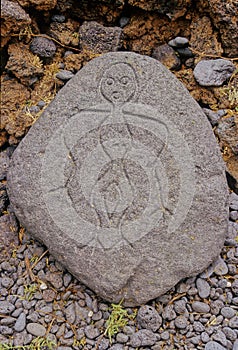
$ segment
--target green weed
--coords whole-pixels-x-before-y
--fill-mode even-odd
[[[108,336],[111,344],[112,340],[112,337],[117,334],[120,330],[128,324],[129,320],[133,320],[136,316],[136,311],[132,314],[128,314],[128,311],[123,308],[122,305],[122,301],[118,304],[111,304],[112,308],[111,314],[110,314],[109,318],[106,323],[106,330],[104,334]]]

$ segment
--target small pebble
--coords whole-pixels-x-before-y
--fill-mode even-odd
[[[209,341],[205,346],[205,350],[226,350],[223,346],[218,343],[214,341]]]
[[[46,333],[46,328],[42,325],[38,323],[28,323],[26,327],[27,331],[31,334],[38,337],[43,337]]]
[[[71,71],[65,70],[61,70],[60,72],[56,73],[56,78],[57,78],[63,81],[67,81],[71,79],[74,75]]]
[[[19,316],[14,326],[15,331],[20,332],[24,330],[26,325],[26,315],[23,311]]]
[[[119,24],[121,28],[123,28],[129,23],[130,19],[131,18],[125,17],[121,17],[119,21]]]
[[[61,23],[65,22],[65,16],[63,15],[53,15],[52,17],[52,21],[55,22]]]
[[[192,303],[192,307],[195,312],[202,313],[208,313],[210,310],[210,306],[207,304],[202,302],[196,301],[195,301]]]
[[[152,331],[144,329],[142,329],[132,335],[130,341],[130,345],[133,347],[150,346],[154,345],[156,341],[156,336]]]
[[[198,278],[196,281],[196,285],[198,292],[199,296],[202,298],[206,298],[208,297],[210,293],[210,288],[211,290],[209,283],[205,280],[201,278]]]
[[[188,46],[189,42],[187,38],[183,37],[177,37],[173,39],[168,42],[168,46],[169,45],[175,48],[183,48],[187,46]]]

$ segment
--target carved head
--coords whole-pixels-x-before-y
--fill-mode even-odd
[[[102,94],[106,99],[114,104],[120,103],[124,103],[130,100],[136,91],[136,77],[133,68],[129,64],[123,63],[118,63],[110,66],[104,73],[101,80],[100,89]]]

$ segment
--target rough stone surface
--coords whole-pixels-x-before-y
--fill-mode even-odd
[[[202,86],[221,86],[226,80],[230,78],[235,69],[235,66],[231,61],[223,59],[217,59],[213,60],[201,60],[196,66],[194,70],[194,76],[198,83]]]
[[[122,36],[122,29],[119,27],[105,27],[97,22],[91,21],[93,22],[86,22],[81,26],[79,31],[80,37],[80,44],[83,50],[96,53],[105,53],[111,51],[116,51],[120,48],[121,44]]]
[[[162,45],[161,45],[155,48],[153,51],[152,57],[153,57],[158,60],[163,64],[169,69],[179,69],[181,65],[181,63],[179,57],[178,57],[173,49],[173,48],[166,44]]]
[[[156,340],[156,336],[151,330],[143,329],[142,329],[132,335],[131,338],[130,342],[131,346],[136,347],[147,346],[151,346],[155,344]]]
[[[31,20],[28,14],[21,8],[19,4],[11,1],[6,0],[2,0],[1,3],[1,47],[5,46],[11,37],[11,33],[16,33],[20,31],[20,29],[23,29],[26,25],[31,23]]]
[[[56,51],[56,46],[53,40],[47,39],[49,38],[39,37],[34,37],[31,43],[30,48],[30,49],[33,53],[38,55],[43,58],[49,58],[53,57]]]
[[[143,328],[151,330],[154,332],[157,330],[158,330],[162,323],[162,319],[161,317],[156,310],[156,309],[151,306],[147,305],[143,305],[138,311],[137,320],[139,325]]]
[[[225,348],[217,342],[213,341],[209,341],[205,346],[205,350],[225,350]]]
[[[25,228],[43,242],[62,264],[66,266],[73,274],[97,293],[108,300],[118,302],[124,297],[126,306],[141,304],[165,292],[181,279],[201,272],[216,258],[223,244],[227,228],[227,190],[223,164],[208,119],[186,90],[169,71],[154,59],[132,53],[121,52],[107,54],[91,61],[70,80],[34,125],[14,153],[8,176],[8,190],[12,204],[20,221]]]

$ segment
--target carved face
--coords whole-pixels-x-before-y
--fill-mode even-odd
[[[126,102],[135,94],[136,88],[136,79],[135,74],[132,68],[127,64],[123,63],[119,63],[111,66],[104,72],[101,83],[101,92],[104,97],[111,102],[115,104],[118,103],[122,103]]]

